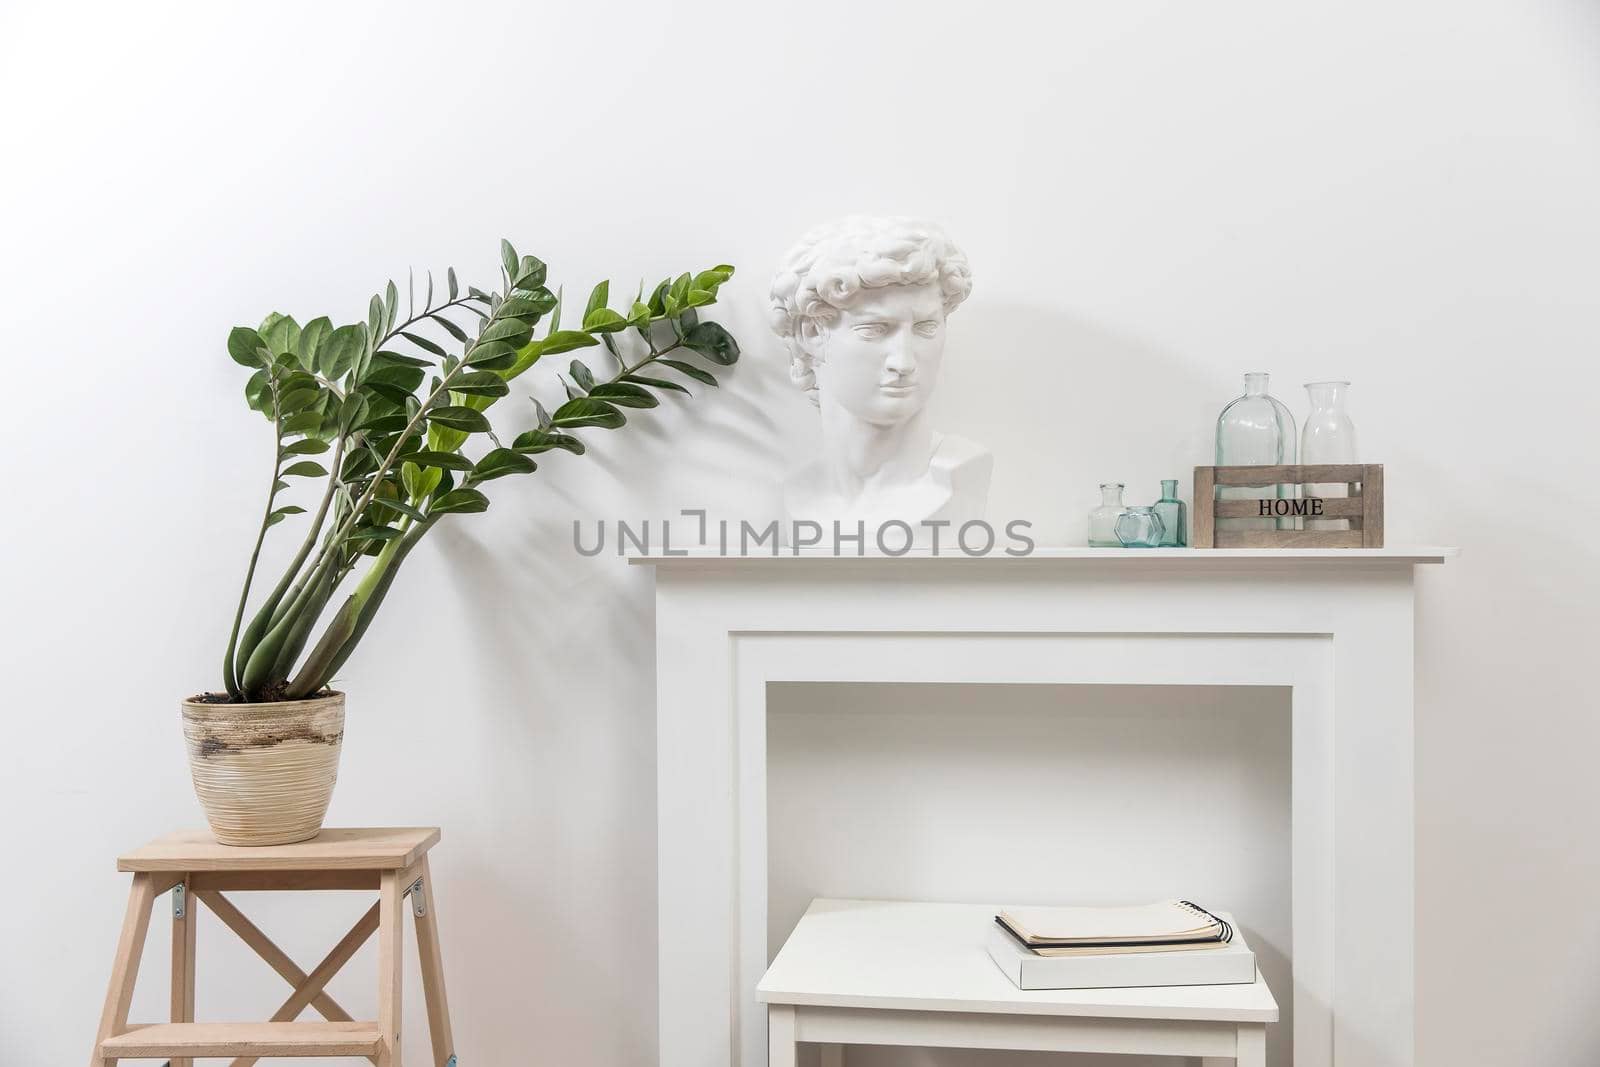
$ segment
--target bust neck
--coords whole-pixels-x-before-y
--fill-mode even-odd
[[[877,425],[860,419],[841,406],[824,402],[821,408],[823,431],[822,474],[829,490],[845,500],[855,500],[866,494],[874,494],[916,482],[927,475],[935,448],[934,434],[925,408],[903,422],[887,426]]]

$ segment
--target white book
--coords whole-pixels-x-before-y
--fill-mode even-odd
[[[1256,960],[1236,925],[1232,941],[1209,948],[1191,948],[1166,952],[1117,952],[1043,957],[1029,950],[998,924],[992,924],[985,942],[989,954],[999,968],[1021,989],[1060,989],[1242,984],[1256,981]],[[1231,915],[1218,913],[1231,924]]]

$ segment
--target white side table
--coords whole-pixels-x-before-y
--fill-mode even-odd
[[[997,908],[986,906],[817,899],[811,905],[758,986],[758,998],[769,1006],[769,1067],[795,1067],[799,1042],[821,1043],[824,1067],[840,1067],[843,1045],[854,1044],[1137,1054],[1201,1057],[1206,1067],[1265,1067],[1265,1027],[1278,1019],[1278,1006],[1260,973],[1253,984],[1111,989],[1026,991],[1017,989],[989,958],[982,942]]]

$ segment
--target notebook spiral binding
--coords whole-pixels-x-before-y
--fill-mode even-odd
[[[1187,900],[1179,900],[1177,904],[1221,926],[1221,934],[1219,940],[1223,943],[1231,943],[1234,931],[1232,925],[1224,919],[1210,912],[1199,905]]]

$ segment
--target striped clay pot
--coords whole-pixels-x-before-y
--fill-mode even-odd
[[[194,787],[217,841],[227,845],[256,846],[286,844],[314,838],[320,831],[335,783],[344,727],[344,693],[333,693],[311,699],[259,704],[217,704],[190,699],[182,702],[183,726]]]

